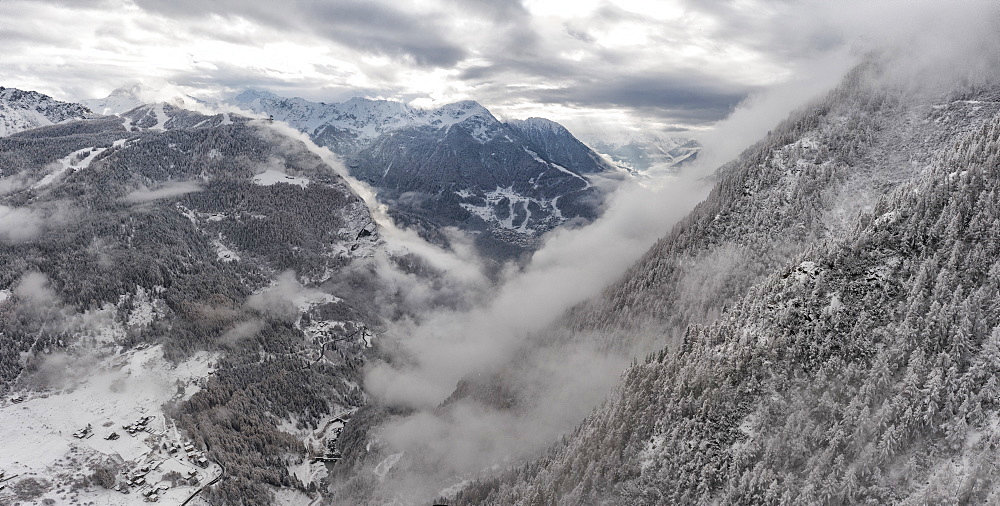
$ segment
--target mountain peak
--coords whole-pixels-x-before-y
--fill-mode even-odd
[[[460,114],[466,116],[479,115],[493,117],[489,110],[474,100],[464,100],[444,105],[435,110],[443,113],[454,114]]]
[[[282,100],[285,98],[268,91],[248,88],[234,97],[233,100],[240,103],[250,102],[256,99],[263,99]]]
[[[98,113],[108,115],[114,114],[119,115],[132,110],[142,105],[164,102],[177,107],[188,107],[201,101],[183,93],[171,85],[165,83],[162,87],[154,88],[140,82],[128,84],[112,90],[106,98],[81,100],[81,103]]]
[[[545,131],[557,134],[561,134],[568,133],[568,130],[561,124],[545,118],[535,117],[530,117],[523,120],[514,119],[507,122],[524,130],[530,129],[532,130]]]

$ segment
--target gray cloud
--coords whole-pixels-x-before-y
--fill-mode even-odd
[[[256,87],[319,101],[340,101],[356,95],[411,100],[422,106],[473,98],[505,117],[546,116],[571,126],[587,121],[613,123],[629,129],[700,130],[715,124],[743,100],[809,71],[811,63],[854,48],[860,52],[907,28],[923,23],[927,31],[937,30],[927,14],[943,11],[935,1],[825,2],[818,0],[677,0],[647,3],[582,1],[568,9],[552,2],[464,0],[413,3],[384,0],[288,1],[279,7],[261,0],[119,0],[139,9],[111,9],[102,1],[83,2],[0,1],[0,16],[12,29],[0,30],[0,42],[7,50],[0,66],[7,85],[36,89],[64,100],[100,96],[123,83],[155,77],[188,88],[187,93],[216,95]],[[970,1],[948,7],[973,25],[989,2]],[[59,27],[73,24],[71,34]]]
[[[261,331],[265,326],[264,322],[259,319],[250,319],[236,324],[224,332],[217,342],[230,346],[236,345],[238,341],[255,335]]]
[[[244,17],[280,30],[307,30],[328,40],[347,47],[371,53],[407,60],[419,66],[453,66],[465,56],[463,45],[445,39],[441,34],[447,32],[433,13],[408,13],[396,8],[396,4],[351,0],[332,2],[287,1],[278,8],[271,2],[235,1],[206,2],[195,0],[173,1],[150,0],[136,0],[137,5],[150,11],[177,17],[197,17],[213,14],[229,18]]]
[[[71,217],[68,209],[59,204],[42,209],[34,207],[11,207],[0,204],[0,242],[18,243],[32,239],[42,233],[48,226],[65,224]]]
[[[630,10],[611,1],[558,10],[543,2],[461,0],[415,4],[383,0],[289,1],[276,8],[271,1],[125,0],[140,9],[108,9],[101,1],[52,3],[11,0],[0,4],[0,16],[23,28],[17,33],[0,31],[0,44],[19,48],[0,65],[11,85],[28,86],[64,99],[92,98],[126,82],[153,77],[187,87],[189,93],[221,94],[255,86],[320,101],[338,101],[357,95],[440,102],[471,98],[503,114],[531,104],[534,114],[565,121],[567,116],[583,114],[594,119],[599,111],[614,110],[620,124],[622,111],[636,117],[634,124],[665,129],[704,127],[726,116],[738,102],[789,71],[789,63],[844,45],[845,34],[799,18],[803,9],[787,1],[749,15],[746,8],[727,2],[714,2],[710,8],[695,2],[676,2],[685,11],[675,18],[655,14],[660,3]],[[70,36],[55,28],[72,19],[77,28]],[[97,48],[114,57],[89,58],[84,48]],[[287,59],[272,49],[287,44]],[[544,114],[557,105],[561,114]]]
[[[756,88],[733,85],[693,72],[688,75],[631,75],[597,79],[581,78],[578,85],[552,89],[529,90],[526,95],[543,103],[556,103],[580,106],[608,106],[640,109],[669,121],[679,123],[709,123],[723,119]]]
[[[394,56],[404,56],[419,65],[452,66],[465,57],[465,49],[440,37],[441,28],[433,17],[407,15],[388,6],[372,2],[344,2],[336,4],[321,3],[314,11],[307,14],[315,20],[317,31],[331,39],[353,48]]]
[[[42,273],[38,272],[28,272],[22,276],[18,284],[13,291],[16,296],[25,304],[39,307],[60,305],[61,303],[57,295],[50,285],[48,277]]]
[[[249,297],[246,302],[247,306],[258,311],[262,314],[273,317],[293,321],[297,318],[301,311],[300,307],[308,300],[323,300],[326,296],[323,292],[303,286],[295,277],[294,273],[289,270],[279,275],[275,283],[264,290]],[[244,337],[255,331],[252,322],[242,326],[238,326],[227,332],[228,339]]]

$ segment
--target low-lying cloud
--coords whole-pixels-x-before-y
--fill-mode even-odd
[[[0,204],[0,242],[13,243],[18,243],[34,239],[46,230],[50,228],[63,225],[72,220],[72,214],[69,208],[63,203],[57,202],[39,206],[33,206],[13,207]]]
[[[525,268],[509,268],[500,286],[492,287],[489,300],[468,310],[439,310],[422,316],[419,321],[395,321],[383,338],[382,347],[393,355],[392,363],[376,363],[367,370],[365,389],[382,403],[412,409],[414,414],[387,422],[378,433],[391,452],[403,452],[408,456],[398,481],[400,495],[416,494],[434,495],[455,476],[467,477],[498,463],[511,463],[539,451],[572,428],[606,396],[634,355],[649,349],[608,350],[598,336],[574,335],[559,327],[567,309],[600,293],[709,193],[716,160],[741,151],[758,139],[740,134],[746,129],[766,129],[764,122],[789,113],[810,95],[833,86],[839,76],[828,74],[824,83],[810,83],[809,90],[779,98],[763,97],[748,101],[716,134],[715,154],[677,174],[659,172],[624,182],[610,197],[604,214],[590,226],[555,230]],[[487,404],[475,395],[445,401],[460,382],[484,382],[489,388],[502,388],[516,403],[510,410]],[[660,342],[653,336],[635,340],[649,346]]]
[[[633,356],[610,352],[583,334],[555,340],[547,336],[569,332],[558,327],[566,309],[592,296],[617,277],[707,194],[714,170],[758,140],[791,112],[832,88],[846,71],[880,45],[864,42],[854,51],[831,52],[805,68],[804,76],[746,99],[728,119],[701,137],[705,150],[697,163],[677,175],[653,174],[648,180],[627,182],[613,195],[603,216],[588,227],[554,232],[525,269],[511,271],[489,301],[468,311],[440,310],[417,321],[396,322],[383,339],[384,348],[392,353],[392,363],[373,364],[367,371],[365,388],[384,404],[412,409],[414,414],[388,421],[379,432],[390,453],[404,452],[410,462],[399,470],[400,496],[415,493],[432,496],[457,476],[466,478],[492,466],[528,457],[577,424],[606,394]],[[898,71],[916,76],[926,72],[942,72],[958,81],[971,83],[988,71],[992,56],[973,51],[979,33],[995,23],[974,23],[977,28],[950,43],[942,36],[920,41],[914,58],[880,60],[890,75]],[[475,393],[446,401],[460,382],[485,382],[487,396],[496,395],[511,408],[493,405]],[[945,43],[948,49],[930,57],[920,47]],[[889,43],[907,40],[903,32],[884,39],[886,47],[900,47]],[[653,346],[664,345],[651,335],[637,341]],[[881,24],[892,18],[883,11]],[[907,26],[918,27],[922,23],[907,21]],[[952,21],[941,23],[955,28]]]
[[[285,271],[278,276],[276,281],[269,287],[249,297],[246,302],[247,306],[267,316],[290,321],[296,320],[303,307],[307,307],[310,302],[324,299],[329,296],[321,291],[303,286],[296,278],[293,271]],[[241,330],[246,331],[247,327]]]
[[[0,205],[0,240],[7,242],[21,242],[32,239],[41,233],[45,223],[45,218],[43,214],[34,209],[26,208],[11,207]]]
[[[131,203],[142,203],[162,199],[175,197],[204,190],[199,183],[192,181],[181,181],[179,182],[169,182],[154,189],[144,188],[134,191],[126,195],[124,201]]]

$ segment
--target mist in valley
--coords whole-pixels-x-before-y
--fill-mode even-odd
[[[193,357],[226,357],[225,378],[193,404],[172,406],[187,429],[231,443],[223,457],[239,461],[242,431],[262,435],[261,460],[244,466],[241,484],[265,496],[271,492],[252,478],[268,465],[270,483],[311,493],[329,476],[326,500],[349,505],[359,502],[421,504],[438,497],[453,498],[467,485],[538,458],[569,436],[621,389],[624,374],[654,354],[672,354],[688,336],[646,308],[616,307],[617,318],[635,325],[608,330],[601,319],[621,279],[638,279],[678,224],[713,217],[698,205],[713,197],[715,185],[742,164],[796,174],[805,166],[833,190],[780,189],[758,201],[793,206],[801,193],[816,197],[814,231],[766,231],[769,243],[756,250],[726,237],[688,257],[671,258],[672,292],[653,295],[681,302],[655,307],[690,313],[675,320],[694,327],[719,321],[748,288],[781,283],[803,273],[773,273],[860,230],[888,189],[925,169],[910,165],[912,153],[890,153],[875,163],[861,157],[833,168],[829,152],[782,166],[781,149],[812,155],[824,149],[799,130],[787,135],[785,118],[807,117],[817,107],[839,140],[852,147],[847,117],[827,119],[833,99],[861,87],[879,90],[868,105],[919,130],[923,112],[994,86],[1000,76],[1000,7],[978,0],[942,8],[937,2],[806,2],[778,4],[758,15],[726,11],[710,29],[757,35],[747,45],[780,54],[782,46],[800,48],[779,75],[763,77],[720,119],[683,133],[702,145],[694,163],[634,172],[616,170],[583,176],[604,198],[596,220],[572,219],[547,233],[531,253],[502,263],[477,250],[476,234],[452,226],[435,230],[436,241],[398,222],[376,187],[353,176],[343,158],[289,124],[221,102],[184,102],[228,126],[236,114],[252,118],[238,140],[268,148],[227,168],[240,173],[239,191],[275,207],[310,191],[343,191],[307,212],[313,230],[295,236],[295,248],[244,250],[244,262],[230,262],[222,231],[283,238],[277,221],[246,232],[240,220],[268,218],[247,207],[229,217],[202,201],[232,174],[186,173],[182,179],[137,176],[105,203],[121,223],[79,239],[95,270],[85,278],[99,280],[131,254],[137,216],[170,232],[177,222],[194,227],[172,236],[176,259],[129,276],[156,285],[148,292],[130,277],[119,282],[132,292],[119,296],[99,287],[71,302],[42,260],[23,263],[0,299],[4,327],[27,337],[10,384],[26,391],[69,392],[90,382],[119,394],[131,388],[124,361],[108,369],[113,354],[156,347],[160,334],[174,339],[155,351],[170,371],[136,386],[170,397],[172,368]],[[86,214],[59,186],[32,188],[33,172],[0,177],[0,244],[22,248],[73,227]],[[341,462],[325,466],[304,461],[322,453],[334,415],[347,417],[347,444],[356,444]],[[168,268],[184,269],[188,277],[167,311]],[[173,101],[189,87],[166,86],[142,92],[149,99]],[[263,188],[254,178],[276,173],[304,184]],[[878,117],[862,125],[863,135],[891,137]],[[755,181],[728,180],[732,194],[757,192]],[[292,471],[292,456],[311,473],[322,467],[322,477],[305,479]],[[247,402],[248,385],[280,407]],[[338,235],[308,235],[327,219]],[[317,383],[284,398],[281,393],[315,379]],[[146,241],[145,259],[157,252],[156,239]],[[191,280],[199,268],[217,278]],[[564,28],[573,38],[587,38],[568,23]],[[300,244],[321,245],[299,258]],[[285,460],[261,461],[287,449]],[[749,251],[765,251],[769,258],[748,258]],[[192,393],[206,384],[191,376]],[[257,379],[255,366],[269,371]],[[882,165],[900,164],[894,173]],[[199,137],[198,150],[210,143]]]

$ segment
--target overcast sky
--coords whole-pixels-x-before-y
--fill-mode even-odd
[[[833,2],[768,0],[331,0],[0,0],[0,85],[41,91],[63,100],[103,97],[114,88],[131,82],[174,83],[194,95],[231,94],[252,87],[329,103],[359,96],[399,99],[422,107],[463,99],[476,99],[502,117],[543,116],[562,121],[578,129],[636,127],[661,130],[702,130],[728,115],[747,96],[801,77],[819,61],[849,49],[864,30],[830,12]]]

